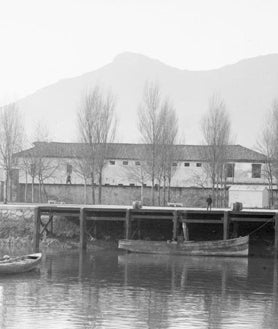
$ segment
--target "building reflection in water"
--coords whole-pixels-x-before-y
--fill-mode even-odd
[[[168,313],[167,318],[179,325],[177,318],[186,319],[191,323],[194,317],[210,328],[222,328],[224,322],[232,325],[236,320],[235,313],[242,323],[250,321],[251,316],[256,324],[261,323],[263,328],[266,304],[255,297],[264,294],[271,294],[271,288],[277,290],[277,265],[273,267],[273,260],[269,259],[264,260],[260,259],[209,257],[189,257],[154,255],[126,254],[118,257],[119,263],[124,269],[124,283],[126,287],[134,287],[145,288],[150,284],[159,297],[164,292],[168,292],[167,299],[163,306]],[[267,314],[272,313],[273,325],[270,324],[269,328],[275,328],[274,323],[277,319],[274,311],[277,303],[277,295],[273,293],[273,310],[268,310]],[[251,311],[254,307],[262,310],[254,315]],[[249,299],[255,298],[257,305],[250,305]],[[247,311],[243,311],[246,306]]]
[[[66,253],[58,255],[48,255],[43,260],[40,272],[21,276],[0,278],[0,328],[36,328],[37,323],[43,323],[45,328],[117,328],[185,328],[235,328],[235,327],[276,329],[277,318],[277,274],[278,268],[277,259],[193,257],[129,254],[107,251],[94,252]],[[21,321],[17,324],[19,317]]]

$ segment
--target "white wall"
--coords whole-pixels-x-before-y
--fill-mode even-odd
[[[140,173],[141,167],[136,165],[134,160],[128,160],[128,166],[123,165],[123,160],[115,159],[115,165],[107,164],[103,173],[103,184],[117,185],[120,184],[126,185],[133,184],[137,186],[141,185]],[[202,162],[202,167],[197,167],[197,162],[188,162],[190,166],[184,166],[185,161],[178,162],[176,167],[173,167],[174,173],[172,180],[172,186],[181,187],[189,187],[193,186],[202,187],[210,187],[210,182],[205,170],[205,166]],[[83,184],[84,182],[83,178],[77,173],[76,168],[77,166],[73,159],[68,159],[65,158],[61,159],[48,159],[45,161],[51,162],[53,167],[57,167],[57,169],[52,177],[45,180],[45,183],[54,184],[65,184],[67,175],[66,170],[68,164],[72,164],[73,168],[73,171],[71,176],[72,184]],[[240,183],[261,183],[265,182],[265,178],[252,178],[252,163],[235,163],[235,178],[227,180],[233,184]],[[20,183],[25,183],[26,179],[25,172],[21,168],[20,173]],[[149,186],[151,186],[151,181],[149,180],[145,183]],[[28,183],[31,183],[31,177],[28,175]],[[88,183],[90,183],[90,179],[88,179]],[[19,162],[19,168],[21,167]]]
[[[232,207],[232,204],[236,202],[241,202],[243,205],[243,207],[252,208],[264,208],[268,207],[268,192],[265,188],[265,190],[253,190],[255,191],[249,190],[237,190],[239,191],[231,190],[229,192],[229,206]]]

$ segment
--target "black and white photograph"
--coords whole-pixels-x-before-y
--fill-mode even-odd
[[[278,329],[278,9],[278,1],[272,0],[0,0],[0,329]]]

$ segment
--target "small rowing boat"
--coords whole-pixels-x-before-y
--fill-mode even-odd
[[[36,268],[41,261],[42,254],[40,253],[34,253],[36,254],[31,254],[22,256],[14,257],[5,257],[5,259],[0,261],[0,274],[13,274],[27,272],[32,270]]]
[[[129,252],[143,253],[156,254],[181,255],[204,256],[240,256],[247,257],[249,252],[249,236],[245,236],[232,239],[223,240],[205,241],[185,241],[181,242],[173,241],[159,241],[137,240],[119,240],[118,247]]]

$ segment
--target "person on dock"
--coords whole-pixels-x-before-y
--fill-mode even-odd
[[[66,180],[66,184],[71,184],[71,176],[72,175],[68,174]]]
[[[206,198],[207,206],[207,211],[210,210],[211,210],[212,204],[212,199],[210,195],[209,195],[207,199]]]

